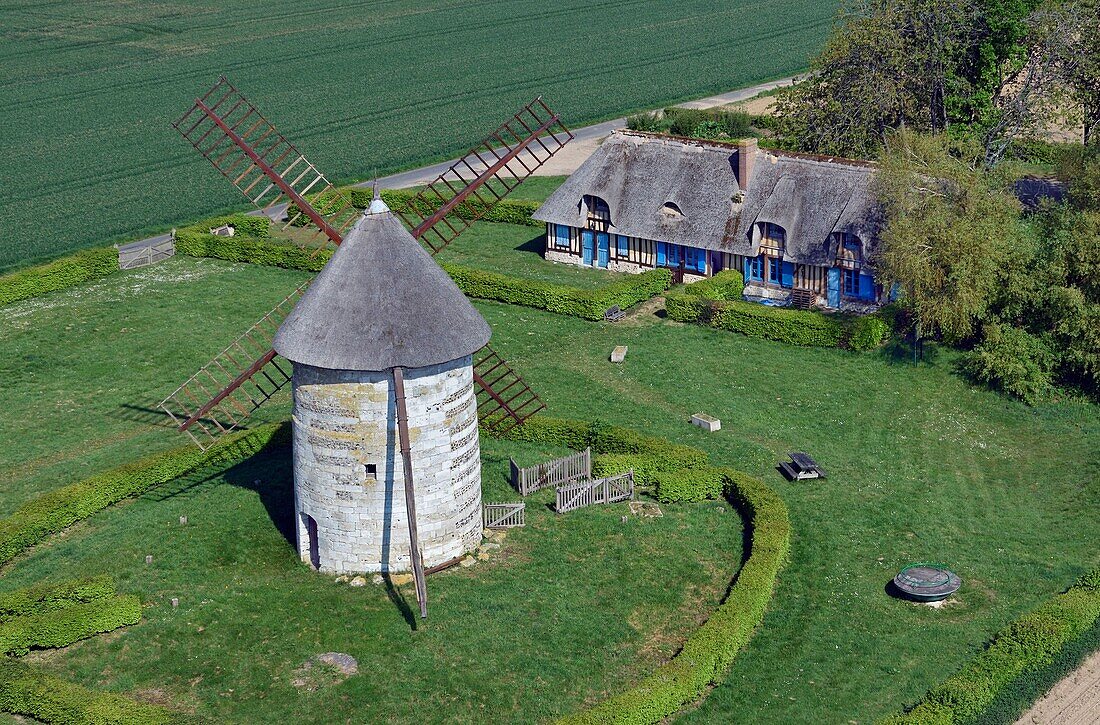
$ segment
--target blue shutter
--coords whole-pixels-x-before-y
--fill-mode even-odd
[[[666,266],[667,262],[667,246],[665,242],[657,241],[657,266],[660,267]]]
[[[871,301],[875,300],[874,281],[873,276],[868,274],[859,274],[859,295],[861,299]]]
[[[563,225],[557,225],[556,230],[557,246],[566,249],[570,249],[570,227]]]
[[[784,287],[789,288],[793,287],[793,281],[794,265],[792,262],[782,261],[781,278],[781,286]]]
[[[696,258],[695,269],[698,274],[706,274],[706,250],[700,249],[696,249]]]
[[[628,237],[621,235],[616,235],[617,249],[617,256],[621,258],[627,258],[629,251],[629,241]]]
[[[584,265],[591,265],[594,254],[594,233],[590,230],[582,230],[582,260]]]
[[[610,235],[606,232],[600,232],[596,234],[597,244],[597,263],[600,268],[607,268],[609,264],[610,240]]]
[[[832,267],[828,269],[827,290],[827,303],[830,308],[840,308],[841,270],[837,267]]]

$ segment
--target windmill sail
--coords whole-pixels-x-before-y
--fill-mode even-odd
[[[173,123],[174,128],[251,201],[266,213],[292,203],[297,208],[286,224],[287,228],[305,216],[318,230],[308,243],[319,242],[317,250],[324,246],[321,234],[337,246],[344,232],[357,218],[358,212],[347,198],[241,94],[226,78],[222,77],[205,95],[197,99],[192,107]],[[305,201],[308,194],[314,205]]]
[[[268,210],[289,202],[298,210],[287,226],[303,215],[336,246],[359,214],[348,200],[223,77],[172,125],[250,200]],[[435,254],[534,172],[574,136],[539,97],[520,110],[427,187],[408,207],[421,208],[419,200],[438,197],[434,212],[421,216],[408,211],[400,215],[418,239],[424,239]],[[243,424],[253,411],[291,381],[285,361],[280,363],[271,345],[275,332],[304,290],[305,283],[163,401],[160,407],[204,449]],[[479,415],[483,424],[500,432],[519,424],[546,406],[502,358],[487,345],[475,357],[474,378],[479,387]],[[475,210],[470,219],[459,219],[453,213],[464,201]]]
[[[446,246],[544,164],[574,136],[539,96],[526,105],[466,153],[426,187],[402,210],[397,212],[411,229],[413,236],[423,241],[436,253]],[[453,214],[460,205],[465,205],[466,215]],[[435,209],[426,213],[419,213],[424,209]]]

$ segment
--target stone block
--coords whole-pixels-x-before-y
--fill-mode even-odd
[[[613,363],[622,363],[625,359],[628,350],[627,346],[622,345],[614,347],[609,360]]]
[[[709,432],[715,432],[721,429],[721,421],[717,418],[704,413],[696,413],[691,416],[691,423]]]

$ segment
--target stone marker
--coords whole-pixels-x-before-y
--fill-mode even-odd
[[[174,597],[169,601],[171,601],[171,605],[174,609],[175,608],[179,606],[179,599]]]
[[[153,561],[153,556],[151,555],[146,555],[145,558],[145,562],[147,565],[152,563]]]
[[[188,520],[187,516],[180,516],[179,521],[181,525],[187,525],[188,521]]]
[[[696,413],[691,416],[691,423],[709,432],[714,432],[721,429],[721,424],[720,419],[703,413]]]
[[[350,582],[350,586],[355,587],[362,587],[366,585],[367,581],[363,576],[357,576],[352,578]]]
[[[611,353],[610,360],[613,363],[623,363],[629,347],[621,345],[615,347]]]

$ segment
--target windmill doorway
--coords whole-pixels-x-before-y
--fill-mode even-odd
[[[303,522],[305,526],[307,541],[306,553],[308,554],[308,561],[310,565],[314,570],[319,570],[320,564],[318,534],[318,529],[317,524],[314,518],[308,514],[302,513]]]

